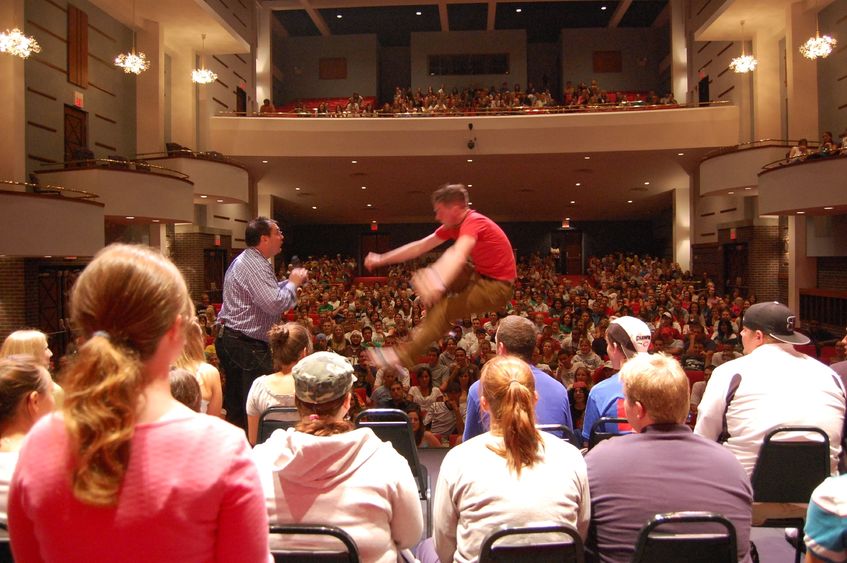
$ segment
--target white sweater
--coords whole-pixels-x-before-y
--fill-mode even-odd
[[[482,543],[486,536],[502,527],[570,524],[585,538],[590,516],[590,501],[586,465],[580,452],[573,446],[545,432],[541,432],[544,447],[540,451],[542,459],[531,467],[523,467],[519,478],[509,470],[505,459],[489,449],[488,445],[503,446],[503,439],[488,432],[475,437],[451,450],[442,462],[435,494],[433,534],[436,549],[441,563],[477,561]]]

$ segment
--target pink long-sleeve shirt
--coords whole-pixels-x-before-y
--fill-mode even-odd
[[[60,414],[45,417],[32,429],[22,450],[12,482],[9,501],[9,526],[15,560],[22,563],[38,561],[86,562],[95,561],[149,562],[156,561],[202,562],[215,561],[267,562],[269,558],[267,513],[257,471],[249,456],[249,448],[242,431],[214,417],[180,412],[175,416],[152,423],[137,425],[131,441],[130,461],[116,507],[98,507],[82,503],[74,497],[70,486],[71,464],[68,434]]]

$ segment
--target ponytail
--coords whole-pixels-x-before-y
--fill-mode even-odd
[[[141,362],[137,354],[128,348],[114,344],[106,335],[95,335],[81,346],[76,357],[66,372],[66,395],[63,407],[65,425],[70,435],[76,438],[76,452],[71,476],[73,495],[82,502],[97,506],[106,506],[115,504],[130,458],[130,441],[133,435],[137,416],[137,401],[146,383]]]
[[[336,416],[350,393],[329,402],[317,404],[304,402],[295,396],[295,404],[302,420],[294,427],[297,431],[317,436],[330,436],[345,433],[354,429],[353,425],[345,420],[336,420]]]
[[[481,377],[482,392],[488,404],[493,425],[502,431],[504,447],[488,446],[492,451],[505,458],[509,469],[519,476],[523,467],[530,467],[541,459],[539,447],[543,447],[540,434],[535,426],[535,391],[534,378],[527,364],[516,357],[498,356],[485,364]]]

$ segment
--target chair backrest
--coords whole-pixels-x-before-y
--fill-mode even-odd
[[[588,446],[589,450],[602,441],[619,435],[619,434],[605,429],[607,424],[629,424],[627,419],[615,417],[600,417],[592,426],[589,436],[589,442]]]
[[[423,495],[427,488],[425,467],[420,463],[411,423],[408,416],[404,411],[398,409],[376,408],[362,411],[356,415],[354,422],[357,427],[368,427],[382,440],[391,443],[395,450],[403,456],[407,461],[419,487],[419,492]]]
[[[283,561],[287,563],[359,563],[359,555],[357,545],[351,536],[340,528],[334,526],[310,524],[285,524],[270,526],[270,534],[322,536],[338,540],[345,550],[338,549],[292,548],[272,549],[272,554],[276,562]]]
[[[569,427],[563,424],[537,424],[536,427],[539,430],[552,433],[556,435],[574,446],[578,449],[582,447],[581,440],[576,435],[574,431]]]
[[[641,529],[632,563],[665,563],[671,561],[684,561],[688,563],[737,563],[737,544],[735,528],[731,522],[721,515],[707,512],[678,512],[656,515]],[[719,526],[724,529],[714,532]],[[665,528],[669,531],[662,531],[658,528]]]
[[[264,443],[276,429],[285,429],[293,427],[298,423],[300,418],[296,407],[276,406],[272,406],[265,410],[260,416],[258,427],[257,439],[257,443]]]
[[[751,478],[755,502],[808,503],[813,489],[830,475],[830,445],[828,435],[820,428],[808,426],[776,427],[765,436]],[[796,432],[819,435],[821,440],[773,440],[776,435]]]
[[[491,533],[484,540],[481,549],[479,563],[523,563],[529,561],[536,563],[571,562],[584,563],[584,547],[581,538],[575,529],[568,525],[516,528],[505,528]],[[516,543],[512,540],[523,538],[524,543]],[[499,545],[494,544],[503,539]],[[561,538],[562,534],[568,538]]]

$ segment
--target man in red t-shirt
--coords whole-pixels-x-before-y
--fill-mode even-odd
[[[511,296],[516,273],[516,264],[511,244],[502,229],[487,217],[468,208],[468,195],[464,185],[448,184],[434,191],[432,199],[436,220],[442,224],[433,234],[383,254],[369,253],[365,260],[365,267],[370,270],[416,258],[453,239],[455,243],[431,266],[417,271],[412,278],[412,285],[428,310],[421,325],[414,331],[412,340],[394,349],[371,350],[373,361],[382,365],[399,363],[411,368],[430,344],[445,335],[454,320],[504,308]],[[473,272],[464,288],[449,288],[464,272],[469,260],[473,262]]]

